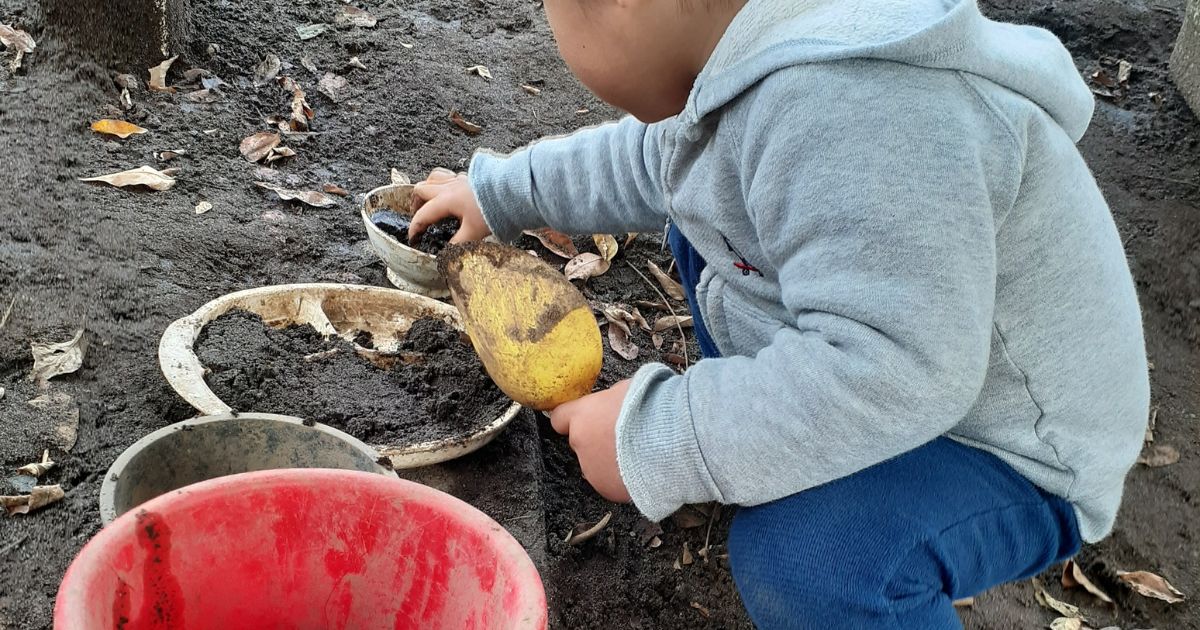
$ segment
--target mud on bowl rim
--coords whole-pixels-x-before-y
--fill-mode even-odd
[[[372,249],[384,263],[389,281],[399,289],[435,298],[449,297],[450,293],[437,268],[437,257],[411,247],[386,233],[373,222],[371,217],[377,212],[387,209],[408,215],[407,210],[398,207],[392,202],[399,203],[398,196],[407,199],[415,185],[403,183],[394,183],[375,188],[367,193],[361,205],[360,212]]]
[[[230,293],[210,301],[191,314],[175,321],[165,330],[159,345],[160,368],[171,387],[203,416],[228,414],[234,411],[211,390],[204,379],[205,368],[195,353],[194,346],[204,325],[232,310],[241,309],[258,314],[269,324],[308,323],[324,334],[339,334],[331,319],[338,320],[344,326],[358,324],[351,330],[368,330],[378,340],[398,340],[415,320],[425,317],[438,317],[462,331],[462,320],[456,308],[428,297],[396,289],[368,286],[324,283],[267,286]],[[478,450],[495,438],[519,413],[521,406],[514,402],[496,419],[473,433],[413,444],[372,445],[398,469],[417,468],[451,460]],[[255,409],[244,412],[277,413],[281,410]],[[326,312],[340,306],[332,319]],[[379,317],[387,317],[386,325],[380,325]]]

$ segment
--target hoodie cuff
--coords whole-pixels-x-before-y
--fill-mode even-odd
[[[487,151],[480,151],[475,154],[471,162],[468,173],[470,183],[483,214],[484,219],[492,233],[503,242],[511,242],[521,235],[523,230],[541,226],[542,221],[535,207],[533,196],[533,182],[529,150],[523,150],[511,156],[503,156]]]
[[[689,403],[687,378],[660,364],[651,364],[640,368],[631,383],[618,419],[616,433],[618,466],[623,480],[637,508],[651,521],[662,520],[684,505],[723,500],[722,496],[705,464],[695,431]]]

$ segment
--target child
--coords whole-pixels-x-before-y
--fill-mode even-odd
[[[1148,410],[1148,374],[1138,306],[1122,246],[1105,202],[1074,144],[1088,126],[1094,102],[1065,48],[1045,30],[987,21],[969,0],[544,0],[564,60],[587,87],[634,118],[534,144],[507,157],[479,153],[466,177],[438,172],[416,188],[419,208],[412,232],[451,215],[463,221],[457,240],[515,236],[544,224],[569,233],[641,232],[667,228],[706,357],[681,376],[662,365],[643,366],[632,380],[553,410],[552,425],[569,437],[587,479],[605,498],[633,502],[650,519],[662,519],[684,504],[714,501],[740,505],[728,542],[733,576],[752,619],[762,628],[961,628],[951,601],[1042,570],[1111,531],[1126,474],[1140,449]]]

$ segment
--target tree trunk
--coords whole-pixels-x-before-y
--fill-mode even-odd
[[[1183,26],[1176,43],[1170,62],[1171,76],[1193,111],[1200,115],[1200,0],[1188,0]]]
[[[120,67],[147,68],[179,52],[186,43],[189,32],[187,10],[188,0],[42,0],[47,26],[59,40],[76,51],[87,54],[100,64]]]

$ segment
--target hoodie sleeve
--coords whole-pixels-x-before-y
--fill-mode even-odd
[[[539,141],[508,156],[482,151],[476,154],[469,169],[470,180],[489,228],[502,241],[512,241],[524,230],[547,226],[571,234],[617,233],[661,230],[668,219],[661,184],[659,139],[664,123],[647,125],[629,117],[618,122],[585,129],[568,136]]]
[[[803,92],[771,78],[759,91],[744,120],[788,120],[788,125],[747,124],[740,152],[743,193],[753,226],[743,238],[756,239],[779,280],[786,314],[769,344],[753,355],[703,360],[679,376],[665,366],[646,365],[635,375],[617,424],[618,460],[622,476],[639,510],[658,521],[684,504],[711,501],[747,505],[769,502],[851,474],[919,446],[947,432],[963,418],[981,392],[988,365],[995,291],[995,207],[1012,203],[1018,157],[1013,140],[966,86],[948,73],[951,94],[918,108],[894,85],[851,88],[838,94],[838,106],[792,95]],[[706,304],[730,322],[767,318],[719,277],[709,282]],[[832,78],[803,76],[805,85],[820,85]]]

